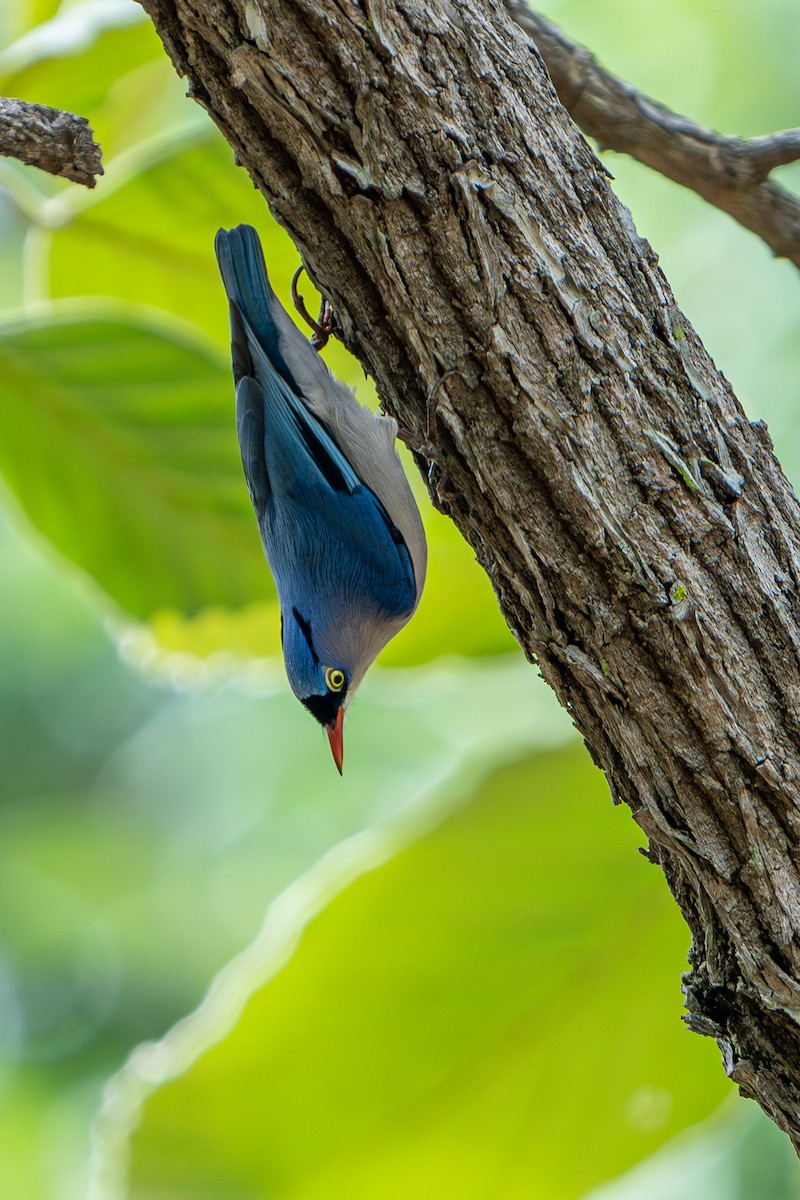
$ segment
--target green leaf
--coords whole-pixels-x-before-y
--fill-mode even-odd
[[[424,518],[429,551],[427,579],[419,609],[412,620],[386,648],[378,661],[387,666],[417,665],[447,655],[467,655],[471,657],[486,657],[506,653],[519,653],[519,646],[508,629],[486,573],[475,560],[474,552],[450,519],[437,512],[420,489],[417,495]]]
[[[229,367],[181,334],[150,324],[137,311],[117,306],[118,320],[97,315],[97,309],[52,305],[39,320],[0,325],[0,401],[4,415],[0,471],[33,524],[67,557],[87,571],[122,609],[140,618],[153,618],[164,648],[211,653],[222,649],[278,655],[280,621],[240,465],[236,440]],[[431,570],[421,612],[385,657],[393,665],[416,663],[448,653],[491,654],[514,647],[487,582],[461,537],[420,498],[431,525]]]
[[[33,523],[61,552],[91,574],[122,608],[142,618],[165,606],[191,613],[210,603],[235,606],[254,597],[272,592],[238,459],[229,368],[181,336],[150,326],[128,311],[116,318],[62,315],[51,309],[42,320],[0,327],[0,407],[4,414],[0,455],[0,471]]]
[[[61,0],[17,0],[14,4],[4,5],[0,10],[0,47],[4,48],[39,23],[50,19],[58,9]]]
[[[278,665],[248,664],[246,676],[219,684],[214,665],[164,663],[178,691],[125,667],[136,655],[135,635],[126,632],[123,657],[80,587],[8,523],[0,505],[0,761],[3,765],[3,802],[0,808],[0,1126],[0,1196],[21,1200],[60,1196],[77,1171],[69,1196],[86,1196],[80,1170],[102,1082],[140,1038],[157,1035],[200,1000],[213,973],[254,935],[266,904],[337,842],[377,819],[419,802],[462,769],[464,758],[507,758],[570,736],[570,723],[549,692],[520,659],[477,664],[458,662],[423,672],[371,672],[348,719],[346,779],[338,779],[324,735],[295,700]]]
[[[214,237],[219,227],[248,222],[268,229],[268,261],[273,280],[283,296],[300,258],[287,235],[278,229],[244,171],[235,167],[231,150],[204,117],[200,123],[147,143],[110,164],[108,175],[91,194],[74,191],[63,196],[62,226],[53,232],[50,253],[50,285],[52,296],[105,295],[136,303],[151,304],[195,325],[221,351],[229,345],[228,307],[214,256]]]
[[[195,326],[217,347],[227,353],[229,342],[228,308],[214,255],[214,238],[218,229],[248,222],[260,229],[271,282],[286,307],[291,311],[290,282],[301,260],[298,250],[273,218],[244,170],[234,164],[232,151],[198,106],[186,103],[193,118],[115,158],[93,192],[71,188],[31,214],[46,229],[49,292],[55,297],[104,295],[135,303],[152,304]],[[323,356],[333,371],[350,386],[358,386],[363,402],[375,405],[374,386],[366,381],[361,366],[337,340],[331,340]],[[317,311],[320,296],[305,277],[300,285],[310,312]]]
[[[506,653],[519,653],[519,649],[504,621],[486,575],[474,559],[473,552],[450,521],[434,510],[424,495],[419,495],[429,546],[428,575],[420,607],[414,617],[380,654],[379,664],[389,667],[415,666],[447,656],[491,657]],[[278,656],[280,652],[280,614],[277,600],[267,603],[251,603],[236,611],[208,607],[190,619],[175,610],[159,611],[150,620],[160,650],[206,657],[223,651],[243,656]]]
[[[135,3],[100,4],[88,2],[69,6],[0,53],[0,91],[4,94],[66,110],[87,118],[102,148],[105,161],[121,149],[173,122],[168,111],[177,105],[192,108],[185,99],[185,88],[175,76],[155,30]],[[37,183],[46,189],[53,187],[47,176],[36,174]],[[137,80],[138,104],[132,104],[131,85]]]
[[[800,1193],[800,1164],[788,1138],[755,1104],[743,1105],[733,1099],[704,1124],[676,1138],[661,1151],[614,1182],[589,1195],[586,1200],[684,1200],[796,1200]]]
[[[581,752],[573,749],[531,759],[494,774],[471,803],[404,849],[408,828],[345,843],[274,904],[260,941],[219,977],[205,1004],[157,1046],[140,1048],[110,1087],[103,1125],[101,1172],[109,1182],[125,1157],[124,1134],[138,1122],[138,1100],[146,1096],[141,1123],[132,1139],[131,1200],[269,1195],[299,1200],[512,1197],[565,1200],[636,1163],[680,1129],[706,1116],[729,1089],[713,1045],[689,1036],[681,1024],[679,981],[688,939],[661,879],[634,851],[635,832],[626,813],[610,808],[602,779]],[[314,918],[332,889],[357,878]],[[229,1023],[249,993],[253,993],[232,1032]],[[306,920],[298,950],[283,965]]]

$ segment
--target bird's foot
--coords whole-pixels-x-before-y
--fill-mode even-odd
[[[314,320],[307,311],[304,301],[298,290],[298,279],[305,269],[302,263],[295,272],[292,279],[291,288],[292,299],[296,310],[309,327],[313,330],[313,336],[310,340],[313,348],[319,352],[327,343],[332,333],[332,320],[330,304],[325,298],[321,301],[318,319]]]

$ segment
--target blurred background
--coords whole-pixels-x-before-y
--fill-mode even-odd
[[[345,778],[336,775],[324,736],[291,696],[279,662],[278,612],[241,473],[233,423],[226,306],[212,256],[215,229],[247,220],[260,228],[274,284],[285,301],[298,257],[205,114],[187,99],[142,11],[130,0],[19,0],[0,9],[0,92],[85,114],[104,150],[105,174],[92,192],[0,159],[0,1195],[16,1199],[200,1198],[546,1200],[779,1200],[800,1195],[800,1177],[787,1140],[725,1080],[716,1046],[684,1030],[680,985],[689,938],[626,810],[616,809],[569,722],[508,634],[469,550],[418,489],[431,543],[430,581],[419,613],[370,674],[349,716]],[[800,283],[795,270],[718,212],[634,163],[606,154],[619,194],[658,253],[675,294],[754,419],[766,419],[786,470],[800,478]],[[554,0],[543,9],[618,74],[697,121],[742,136],[798,124],[800,13],[795,1]],[[324,356],[369,404],[375,394],[357,364],[336,344]],[[800,190],[797,167],[778,175]]]

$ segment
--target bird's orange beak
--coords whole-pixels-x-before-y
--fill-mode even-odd
[[[341,776],[343,769],[343,732],[344,710],[340,708],[337,714],[336,719],[333,725],[326,728],[331,749],[336,766]]]

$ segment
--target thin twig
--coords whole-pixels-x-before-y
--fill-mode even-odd
[[[603,149],[611,149],[629,155],[696,193],[762,238],[775,254],[800,266],[800,200],[767,177],[774,168],[800,159],[800,128],[751,139],[724,136],[676,114],[605,70],[585,47],[571,40],[561,29],[519,0],[505,0],[508,13],[533,40],[547,67],[558,95],[577,125]]]
[[[53,175],[60,176],[90,188],[95,186],[95,177],[103,174],[100,148],[94,140],[93,133],[86,119],[68,112],[13,98],[0,98],[0,155],[14,157],[26,164],[35,166]]]

